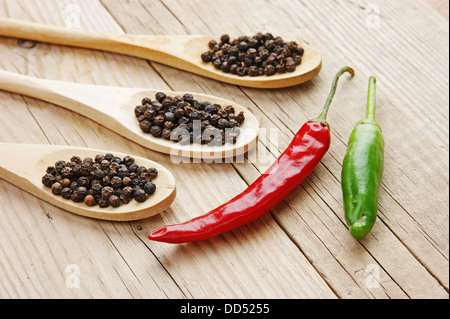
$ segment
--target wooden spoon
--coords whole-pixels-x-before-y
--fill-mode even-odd
[[[196,144],[185,145],[161,138],[154,137],[150,134],[142,132],[134,113],[135,106],[140,104],[144,97],[155,98],[155,93],[162,91],[137,88],[129,88],[81,84],[52,80],[40,79],[0,70],[0,90],[8,91],[29,96],[59,105],[89,118],[128,138],[133,141],[151,149],[174,156],[178,156],[208,160],[225,158],[229,158],[243,154],[256,146],[256,141],[259,128],[259,123],[255,116],[249,111],[237,104],[227,100],[203,94],[193,94],[194,98],[200,101],[209,101],[223,106],[232,105],[235,109],[236,114],[243,110],[246,119],[240,127],[241,133],[235,144],[228,143],[222,146],[212,146]],[[171,96],[182,95],[187,92],[179,92],[165,91],[166,94]]]
[[[110,207],[102,208],[97,205],[91,207],[83,203],[76,203],[53,194],[50,189],[42,184],[42,178],[45,174],[47,167],[53,165],[60,160],[69,161],[72,156],[87,157],[95,158],[96,154],[105,154],[110,152],[85,148],[49,145],[0,143],[0,177],[34,195],[56,206],[76,214],[99,219],[119,221],[126,221],[146,218],[159,213],[168,208],[174,200],[176,195],[175,180],[171,172],[161,165],[145,158],[134,156],[136,164],[148,168],[155,167],[158,171],[158,175],[154,181],[157,187],[155,193],[142,203],[133,200],[116,208]],[[115,156],[122,157],[129,155],[116,152],[112,152]]]
[[[271,76],[243,77],[223,72],[214,68],[213,63],[204,63],[200,57],[202,53],[208,50],[208,42],[212,39],[218,40],[219,36],[190,35],[178,36],[133,35],[92,32],[17,20],[0,18],[0,35],[58,44],[101,50],[134,56],[150,60],[221,81],[237,85],[259,88],[278,88],[292,86],[308,81],[317,75],[321,68],[321,56],[316,50],[303,43],[300,45],[305,49],[301,64],[292,73],[276,74]]]

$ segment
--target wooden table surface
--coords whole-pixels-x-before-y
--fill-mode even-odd
[[[159,64],[128,56],[48,44],[21,43],[16,39],[0,37],[0,69],[44,78],[92,84],[150,88],[211,94],[233,100],[252,111],[269,134],[271,139],[261,139],[257,148],[267,155],[242,163],[173,163],[169,156],[149,150],[84,117],[60,107],[31,98],[0,91],[0,142],[56,144],[98,148],[141,156],[160,162],[172,171],[177,180],[177,197],[170,209],[157,216],[133,222],[109,222],[82,217],[57,208],[0,179],[0,298],[448,298],[449,280],[449,72],[448,20],[423,1],[352,1],[267,1],[99,0],[0,0],[0,16],[96,31],[143,34],[253,34],[263,31],[308,43],[322,52],[323,70],[314,80],[295,87],[272,90],[252,89],[225,84]],[[242,191],[264,171],[286,147],[304,121],[319,114],[325,100],[334,74],[343,65],[351,65],[357,71],[354,78],[342,77],[328,117],[332,132],[332,143],[329,151],[308,179],[271,212],[248,225],[206,241],[180,245],[151,242],[146,238],[150,231],[165,224],[181,222],[205,213]],[[358,120],[364,116],[369,75],[378,77],[377,119],[383,130],[386,142],[384,174],[379,199],[379,216],[373,231],[359,242],[349,235],[344,217],[340,185],[340,174],[348,136]]]

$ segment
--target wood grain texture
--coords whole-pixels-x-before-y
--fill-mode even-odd
[[[295,87],[268,91],[225,84],[159,64],[116,54],[39,43],[30,49],[19,45],[16,39],[0,38],[1,69],[45,78],[92,84],[150,88],[203,93],[230,99],[252,111],[268,134],[268,139],[260,138],[257,151],[249,154],[243,163],[173,163],[168,156],[145,149],[88,119],[60,107],[23,96],[0,92],[0,107],[4,115],[0,120],[0,142],[57,144],[117,150],[157,161],[172,171],[177,180],[177,197],[172,206],[160,215],[137,222],[106,222],[69,214],[30,195],[4,181],[0,181],[0,297],[183,298],[448,298],[449,275],[448,118],[448,22],[422,1],[245,1],[229,0],[226,6],[217,1],[146,0],[114,1],[0,0],[0,16],[64,26],[76,19],[72,12],[78,12],[82,28],[102,32],[166,35],[175,34],[252,34],[258,31],[268,31],[286,38],[298,38],[323,52],[323,67],[320,75],[311,81]],[[257,221],[207,241],[182,245],[170,245],[148,241],[146,237],[151,230],[168,223],[181,222],[204,213],[234,196],[255,180],[284,149],[304,122],[320,113],[335,72],[344,64],[354,67],[357,75],[352,79],[342,77],[328,117],[332,132],[332,146],[313,174],[280,205]],[[379,218],[371,234],[362,241],[355,241],[348,233],[343,214],[340,184],[340,171],[348,137],[354,125],[364,115],[368,78],[372,74],[378,79],[377,118],[386,139],[385,169],[379,203]],[[67,288],[67,265],[77,265],[80,271],[80,288]]]

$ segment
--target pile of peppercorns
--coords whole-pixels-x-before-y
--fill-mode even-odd
[[[201,54],[201,59],[205,62],[212,62],[215,68],[221,70],[226,73],[236,74],[240,76],[256,76],[265,75],[269,76],[277,73],[294,72],[296,68],[301,62],[304,51],[295,41],[285,42],[280,36],[275,37],[270,33],[264,33],[259,32],[254,36],[241,36],[237,39],[231,40],[228,34],[222,35],[219,43],[215,40],[211,40],[208,44],[210,50]]]
[[[151,181],[158,176],[158,171],[154,168],[147,168],[143,166],[138,166],[133,157],[127,156],[123,158],[117,157],[110,153],[105,155],[99,154],[94,159],[87,157],[82,160],[79,156],[73,156],[68,163],[61,160],[55,163],[55,165],[47,168],[46,173],[42,178],[42,183],[51,189],[52,193],[56,195],[60,195],[66,199],[70,199],[75,202],[83,202],[89,206],[94,206],[98,204],[102,208],[110,206],[117,207],[122,204],[128,204],[133,198],[139,202],[143,202],[156,191],[156,185]]]
[[[168,96],[161,92],[157,92],[153,101],[147,97],[142,100],[141,105],[135,106],[135,115],[138,119],[141,130],[145,133],[150,133],[155,137],[159,137],[186,145],[191,143],[202,144],[206,144],[212,146],[220,146],[226,143],[235,143],[240,134],[240,130],[239,126],[244,122],[245,118],[243,111],[235,114],[235,108],[231,105],[223,107],[218,104],[213,104],[207,101],[201,102],[195,99],[192,94],[187,93],[182,96]]]

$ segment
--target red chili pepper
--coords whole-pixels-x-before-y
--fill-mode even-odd
[[[348,71],[353,77],[354,71],[349,67],[343,67],[335,76],[330,93],[321,114],[316,118],[305,123],[295,136],[289,146],[273,165],[243,192],[224,204],[206,214],[193,219],[184,223],[166,226],[156,229],[147,237],[151,240],[170,243],[182,243],[207,239],[236,228],[257,219],[269,211],[289,195],[294,189],[300,185],[313,170],[328,150],[330,143],[330,133],[326,117],[332,99],[336,90],[337,83],[341,74]]]

